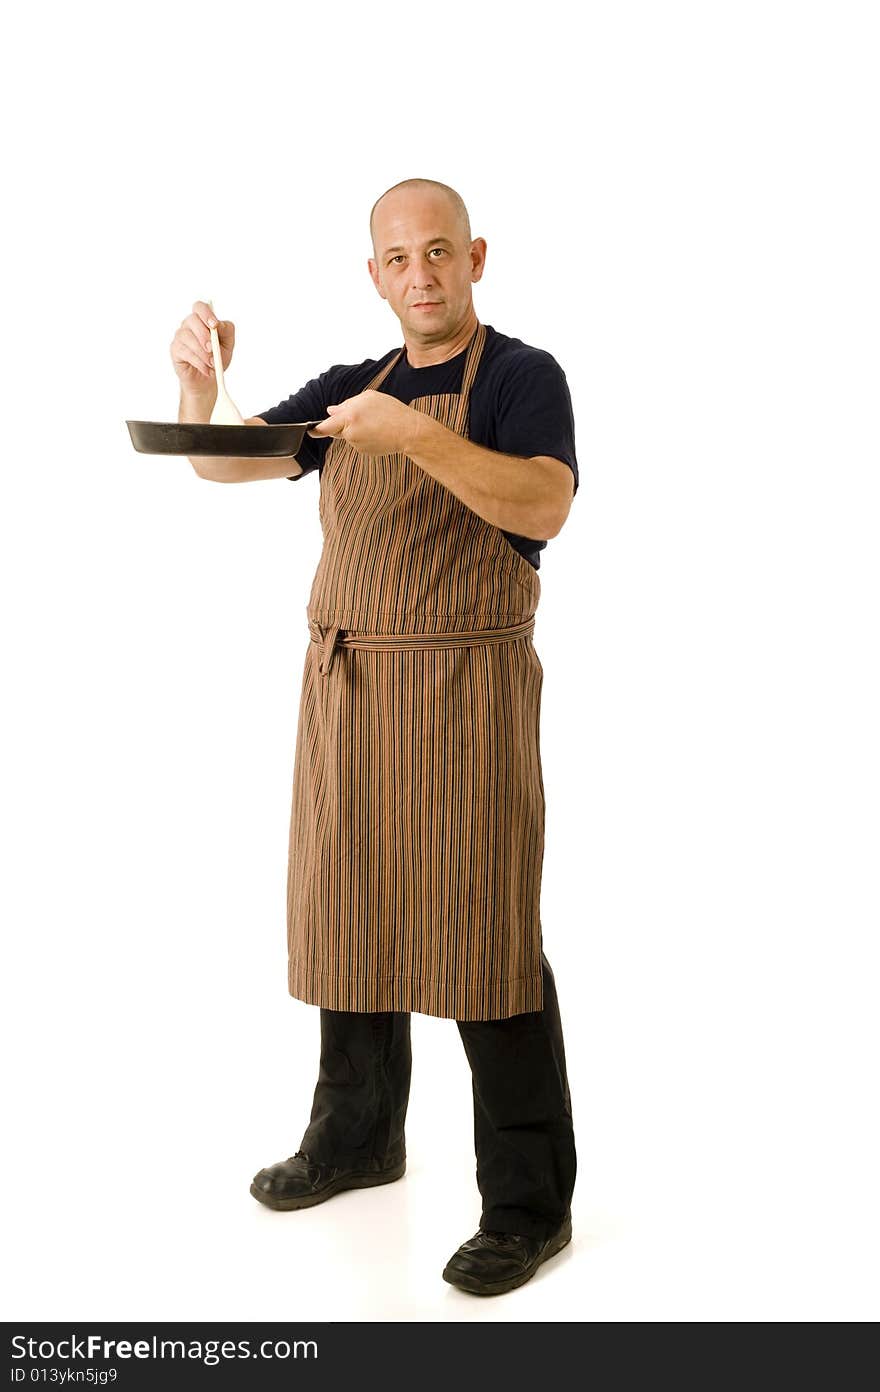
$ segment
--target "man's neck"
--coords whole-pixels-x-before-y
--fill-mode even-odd
[[[427,346],[411,343],[405,338],[406,359],[411,367],[418,368],[443,363],[460,354],[469,344],[478,326],[477,314],[472,309],[466,319],[453,336],[442,342]]]

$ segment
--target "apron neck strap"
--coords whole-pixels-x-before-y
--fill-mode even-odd
[[[486,327],[479,322],[472,338],[464,370],[461,390],[453,428],[460,436],[465,434],[468,416],[470,394],[479,365],[486,338]]]
[[[463,435],[467,419],[470,392],[476,375],[486,338],[486,327],[479,322],[470,342],[468,354],[465,364],[461,390],[453,430]],[[401,359],[405,351],[404,346],[369,383],[365,390],[376,390]]]
[[[361,390],[375,390],[383,382],[400,360],[404,351],[403,347],[376,376]]]

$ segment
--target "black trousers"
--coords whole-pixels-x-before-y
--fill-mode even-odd
[[[482,1198],[482,1228],[539,1237],[551,1236],[569,1210],[576,1174],[576,1155],[561,1022],[553,973],[542,951],[544,1009],[499,1020],[456,1021],[472,1073],[477,1184]],[[406,1012],[350,1012],[321,1008],[321,1061],[311,1116],[299,1149],[321,1163],[372,1170],[388,1168],[406,1156],[404,1130],[411,1076],[410,1014]]]

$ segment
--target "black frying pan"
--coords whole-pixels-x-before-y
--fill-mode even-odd
[[[259,426],[160,422],[127,420],[127,425],[134,448],[141,453],[170,455],[261,458],[294,456],[300,448],[305,432],[320,422],[314,421]]]

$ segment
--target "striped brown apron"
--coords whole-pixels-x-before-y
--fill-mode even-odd
[[[539,746],[539,717],[543,670],[531,638],[541,588],[536,570],[502,534],[402,453],[370,457],[334,437],[321,470],[319,510],[324,542],[307,609],[311,641],[305,659],[294,766],[287,891],[289,992],[307,1003],[348,1011],[409,1011],[464,1020],[501,1018],[542,1008],[540,890],[544,843],[544,793]],[[419,397],[410,404],[466,438],[470,394],[487,334],[481,323],[470,343],[461,392]],[[366,388],[376,390],[401,356],[403,348]]]

